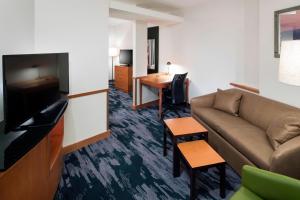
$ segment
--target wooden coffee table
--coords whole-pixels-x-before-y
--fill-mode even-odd
[[[220,172],[220,196],[225,199],[225,166],[226,162],[206,141],[202,140],[198,140],[194,141],[177,144],[178,150],[176,153],[174,162],[176,166],[174,169],[175,178],[176,177],[180,176],[180,160],[182,159],[187,165],[189,170],[190,178],[190,199],[195,199],[195,178],[196,170],[206,170],[211,167],[215,167],[219,168]]]
[[[186,137],[190,137],[198,135],[203,136],[206,141],[208,132],[206,128],[204,127],[197,121],[192,117],[185,117],[183,118],[177,118],[164,120],[164,130],[163,149],[163,153],[165,157],[167,154],[167,132],[171,136],[173,144],[173,172],[175,171],[174,168],[175,167],[174,160],[175,152],[177,149],[178,138]]]

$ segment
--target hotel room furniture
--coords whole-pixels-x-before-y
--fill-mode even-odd
[[[168,132],[172,139],[173,147],[173,169],[175,166],[174,157],[175,155],[176,147],[179,138],[191,137],[200,135],[203,139],[207,139],[207,130],[197,121],[194,118],[190,117],[186,117],[184,118],[180,118],[168,119],[164,120],[164,130],[163,149],[163,153],[165,157],[167,154],[167,133],[168,135]]]
[[[53,199],[59,183],[61,176],[63,165],[62,145],[64,133],[64,119],[63,114],[68,104],[63,103],[53,110],[56,113],[47,113],[51,120],[51,124],[39,127],[32,127],[25,130],[16,130],[0,136],[0,162],[0,200],[17,200],[21,199],[40,200],[42,199],[49,200]]]
[[[195,187],[196,171],[199,170],[206,170],[212,167],[217,167],[220,171],[220,196],[225,199],[225,181],[226,171],[225,167],[226,161],[204,140],[197,140],[195,141],[180,143],[177,146],[178,150],[176,151],[175,160],[175,164],[176,168],[174,168],[174,173],[175,177],[180,176],[180,160],[183,160],[186,165],[187,165],[190,177],[190,200],[195,199],[196,195],[195,191]]]
[[[300,179],[300,136],[293,137],[281,145],[276,149],[270,143],[267,133],[268,128],[280,117],[287,117],[293,113],[300,114],[300,109],[248,92],[237,89],[228,89],[229,92],[242,94],[241,103],[240,101],[238,116],[235,116],[214,108],[214,102],[216,97],[216,93],[214,93],[191,99],[192,116],[202,124],[209,131],[208,138],[209,143],[240,175],[243,165],[250,165],[296,178]]]
[[[115,66],[115,88],[116,88],[125,92],[128,93],[132,92],[132,67],[130,66]]]
[[[292,200],[299,199],[300,195],[300,181],[286,176],[259,169],[255,167],[245,165],[242,170],[242,185],[238,191],[229,199],[232,200],[262,200],[266,199],[279,200]]]
[[[140,97],[140,104],[143,104],[142,99],[142,87],[143,85],[151,87],[158,89],[159,95],[158,93],[159,99],[159,118],[161,119],[163,108],[162,104],[163,102],[163,90],[164,88],[168,88],[172,82],[173,78],[173,75],[167,74],[150,74],[152,75],[145,76],[141,78],[140,79],[140,85],[139,89]],[[186,99],[188,99],[189,84],[189,80],[187,79],[186,78],[185,85]]]
[[[181,117],[177,110],[177,106],[184,104],[182,103],[187,103],[185,95],[185,82],[187,74],[187,73],[183,74],[175,74],[169,88],[165,88],[163,91],[163,96],[164,98],[163,103],[165,107],[165,108],[163,111],[162,116],[167,110],[171,110],[173,111],[178,115],[176,116]]]

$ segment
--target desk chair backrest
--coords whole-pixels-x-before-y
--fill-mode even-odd
[[[172,99],[172,103],[175,104],[180,104],[185,102],[185,88],[184,90],[185,80],[188,73],[184,73],[186,74],[175,74],[171,84]]]

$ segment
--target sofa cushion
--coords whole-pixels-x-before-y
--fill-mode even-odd
[[[252,162],[257,165],[265,169],[269,169],[271,157],[274,150],[273,149],[268,140],[266,133],[261,129],[253,125],[239,117],[233,116],[221,111],[211,108],[199,108],[194,110],[194,113],[202,120],[206,123],[213,129],[219,133],[222,137],[244,155]]]
[[[291,112],[280,116],[274,120],[273,121],[270,125],[267,131],[267,134],[271,144],[272,144],[273,148],[276,149],[282,144],[295,137],[300,135],[300,113]]]
[[[267,130],[270,125],[278,116],[283,115],[291,111],[300,113],[300,109],[290,106],[286,104],[275,101],[258,95],[243,91],[239,91],[243,93],[243,97],[240,104],[239,112],[239,116],[246,120],[252,124],[259,127],[265,131],[267,131]]]
[[[238,115],[238,112],[241,99],[242,96],[241,93],[233,92],[229,90],[223,91],[219,89],[218,90],[216,94],[214,103],[213,107],[216,109],[223,111],[236,116]]]

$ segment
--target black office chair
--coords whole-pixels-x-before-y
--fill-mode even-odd
[[[183,104],[186,103],[185,90],[185,80],[187,76],[188,73],[184,73],[186,74],[178,74],[174,75],[170,88],[165,89],[164,92],[164,102],[163,100],[164,105],[164,109],[162,115],[162,119],[167,110],[174,111],[178,117],[181,117],[177,109],[178,109],[178,106]]]

